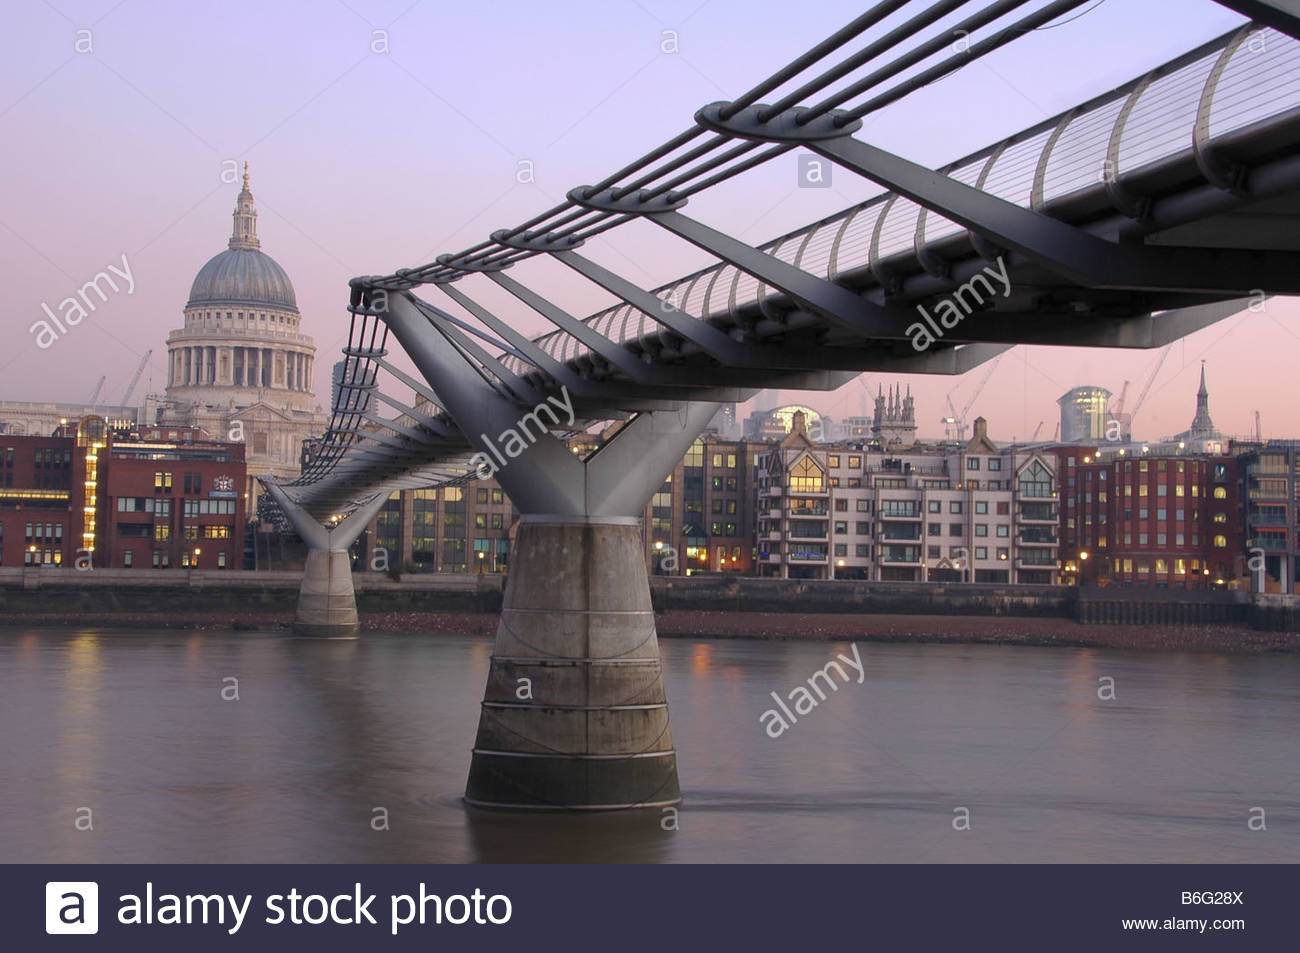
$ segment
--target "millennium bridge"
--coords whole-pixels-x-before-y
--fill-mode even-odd
[[[1300,4],[1278,0],[1217,0],[1250,21],[1088,102],[936,170],[881,149],[860,136],[864,119],[1032,32],[1069,16],[1089,1],[884,0],[732,101],[704,104],[681,132],[598,182],[575,186],[560,205],[423,266],[351,280],[344,376],[319,452],[296,481],[265,484],[309,548],[296,627],[308,636],[355,636],[357,617],[347,550],[393,490],[493,475],[521,513],[466,791],[470,804],[501,808],[591,810],[672,805],[680,795],[639,524],[648,500],[723,402],[745,400],[763,387],[832,390],[865,371],[960,375],[1019,343],[1114,348],[1159,348],[1267,297],[1300,292]],[[690,200],[800,147],[882,187],[876,197],[755,248],[689,214]],[[708,253],[715,264],[661,287],[647,288],[581,254],[585,241],[641,218]],[[581,318],[529,287],[519,275],[537,258],[551,258],[612,295],[617,305]],[[489,282],[554,329],[532,338],[479,302]],[[565,437],[608,421],[614,436],[585,458],[570,452]],[[398,347],[419,372],[412,376],[391,360]]]

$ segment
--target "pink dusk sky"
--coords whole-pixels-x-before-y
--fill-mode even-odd
[[[0,65],[0,133],[7,157],[0,187],[0,276],[10,291],[0,356],[0,399],[85,401],[103,374],[104,400],[116,403],[146,349],[154,352],[135,400],[166,385],[165,337],[178,325],[194,274],[228,239],[239,178],[222,173],[249,161],[263,247],[293,279],[304,328],[318,343],[316,383],[322,405],[329,401],[329,369],[345,339],[349,278],[423,263],[464,248],[557,203],[570,187],[595,181],[683,129],[702,104],[735,96],[863,11],[864,5],[832,0],[803,5],[750,0],[597,0],[593,2],[450,4],[433,0],[179,3],[162,0],[55,0],[7,5],[9,43]],[[871,119],[858,136],[932,167],[965,155],[1113,87],[1241,23],[1241,17],[1209,0],[1108,0],[1070,22],[1037,32]],[[1251,434],[1258,409],[1266,436],[1300,436],[1290,411],[1300,399],[1300,308],[1292,299],[1274,299],[1263,312],[1236,315],[1173,345],[1134,424],[1137,437],[1153,438],[1185,429],[1191,423],[1201,362],[1206,360],[1213,418],[1227,434]],[[1160,352],[1018,347],[1005,356],[969,413],[988,417],[994,439],[1050,437],[1058,416],[1056,399],[1073,385],[1129,386],[1130,407],[1155,366]],[[830,189],[797,188],[795,152],[691,201],[690,214],[755,244],[847,207],[877,190],[836,168]],[[911,385],[922,435],[939,436],[948,394],[961,409],[984,374],[979,368],[961,378],[871,374],[833,393],[781,393],[836,417],[863,412],[878,386]],[[587,244],[585,253],[648,287],[709,263],[703,255],[650,224],[636,223]],[[52,307],[125,255],[134,282],[44,350],[28,329]],[[556,263],[528,262],[514,275],[582,316],[608,303],[609,298]],[[465,288],[525,331],[542,331],[543,321],[480,279]],[[535,182],[516,180],[523,161],[532,165]]]

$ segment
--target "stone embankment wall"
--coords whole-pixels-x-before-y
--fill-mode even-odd
[[[1300,596],[1246,593],[992,585],[977,585],[764,579],[736,576],[650,577],[651,599],[656,610],[822,614],[863,614],[1061,618],[1094,625],[1240,625],[1273,632],[1300,632]],[[294,612],[301,573],[167,570],[100,570],[0,568],[0,619],[42,616],[156,615],[211,612],[227,617],[243,614]],[[376,572],[353,575],[360,613],[441,612],[494,613],[501,608],[503,575],[417,574],[394,578]]]

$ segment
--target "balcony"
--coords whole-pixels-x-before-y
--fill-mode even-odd
[[[882,508],[878,514],[879,521],[911,521],[920,522],[924,519],[922,513],[917,510],[898,510],[892,511]]]
[[[921,547],[917,546],[881,546],[879,550],[878,563],[892,565],[903,565],[918,566],[922,564]]]
[[[1288,552],[1287,537],[1285,534],[1269,534],[1255,537],[1251,548],[1257,548],[1269,552]]]
[[[1053,546],[1058,544],[1058,538],[1054,526],[1027,526],[1020,531],[1016,537],[1017,545],[1044,546]]]
[[[829,495],[829,487],[823,483],[821,484],[815,484],[799,487],[789,487],[787,495],[794,496],[804,496],[825,497]]]
[[[759,538],[771,542],[780,542],[783,538],[781,530],[772,529],[760,534]]]
[[[1050,553],[1046,551],[1031,551],[1017,555],[1016,568],[1037,569],[1057,567],[1057,559]]]
[[[774,498],[781,497],[784,491],[782,487],[778,485],[772,485],[765,487],[759,486],[758,495],[761,498]]]
[[[1059,522],[1059,515],[1054,509],[1048,508],[1047,509],[1024,507],[1015,514],[1015,522],[1030,524],[1055,524]]]
[[[825,527],[817,528],[803,528],[797,529],[792,527],[786,537],[790,540],[827,540],[828,534]]]
[[[827,552],[820,552],[805,548],[790,552],[787,557],[789,562],[812,563],[823,563],[827,562],[829,557]]]
[[[823,518],[827,517],[829,512],[827,506],[817,506],[813,507],[791,507],[787,509],[786,515],[792,519],[805,518]]]
[[[888,542],[921,542],[921,535],[919,522],[916,526],[907,525],[902,527],[885,529],[879,536],[880,540]]]

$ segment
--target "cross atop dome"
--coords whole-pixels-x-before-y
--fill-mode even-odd
[[[256,225],[257,214],[250,188],[248,162],[244,161],[243,186],[238,196],[235,210],[233,214],[234,223],[231,237],[228,243],[229,249],[260,249],[260,242],[257,236]]]

